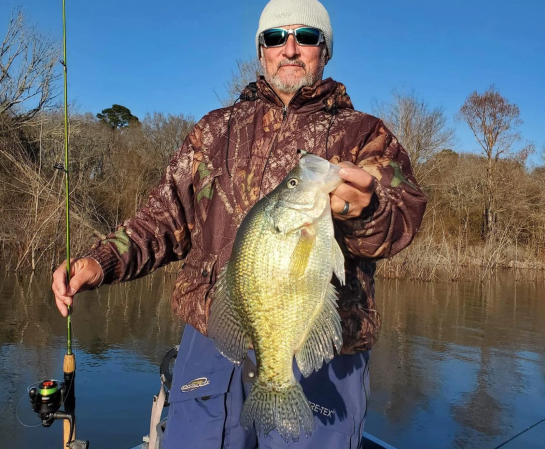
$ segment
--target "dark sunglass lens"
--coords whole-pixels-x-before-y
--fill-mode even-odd
[[[273,46],[279,46],[284,44],[286,40],[285,38],[286,34],[285,31],[278,29],[274,29],[263,32],[264,43],[266,47]]]
[[[302,45],[318,45],[320,38],[320,30],[313,28],[301,28],[297,30],[297,42]]]

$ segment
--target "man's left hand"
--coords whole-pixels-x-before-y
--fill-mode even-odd
[[[345,181],[330,194],[331,200],[331,208],[335,219],[345,220],[359,217],[364,209],[370,204],[376,185],[376,180],[371,174],[349,162],[341,162],[337,165],[343,167],[339,174]],[[349,203],[348,212],[342,216],[341,213],[345,207],[346,203]]]

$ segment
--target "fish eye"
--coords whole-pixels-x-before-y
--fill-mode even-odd
[[[297,186],[299,182],[296,178],[290,178],[292,179],[288,180],[287,185],[288,188],[293,188]]]

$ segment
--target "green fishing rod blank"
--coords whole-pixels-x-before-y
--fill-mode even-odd
[[[67,286],[70,282],[71,263],[70,256],[70,230],[69,185],[69,142],[68,98],[67,75],[68,66],[67,65],[67,46],[66,17],[66,9],[65,0],[63,0],[63,59],[62,63],[63,67],[64,89],[64,148],[65,152],[64,156],[65,162],[64,166],[65,178],[66,227],[66,236]],[[71,307],[68,306],[67,327],[67,354],[72,355],[72,349]]]

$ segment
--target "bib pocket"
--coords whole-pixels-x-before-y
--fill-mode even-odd
[[[175,365],[172,386],[169,396],[169,411],[166,429],[163,439],[167,441],[184,441],[184,447],[195,448],[207,443],[212,447],[221,447],[226,418],[226,404],[229,386],[234,369],[234,365],[222,356],[215,347],[214,343],[191,326],[187,325],[184,330],[184,334]]]

